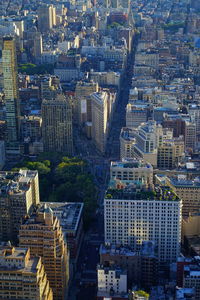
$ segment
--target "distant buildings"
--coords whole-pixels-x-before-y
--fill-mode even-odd
[[[7,245],[0,245],[0,299],[12,299],[49,300],[53,300],[53,296],[52,289],[50,288],[45,269],[40,257],[30,257],[30,250],[27,248],[18,247],[14,247]]]
[[[72,109],[70,103],[64,96],[60,95],[55,99],[53,100],[43,100],[42,105],[42,117],[43,121],[42,126],[42,132],[44,147],[44,151],[49,151],[49,152],[53,151],[66,153],[68,155],[73,155],[73,148],[72,125]]]

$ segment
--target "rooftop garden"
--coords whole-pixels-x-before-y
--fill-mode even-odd
[[[139,191],[135,188],[131,187],[127,187],[123,189],[120,189],[108,188],[105,198],[108,199],[119,199],[128,200],[157,200],[164,201],[162,200],[171,201],[178,201],[179,199],[177,195],[170,189],[167,187],[159,188],[155,188],[155,190],[142,189]]]

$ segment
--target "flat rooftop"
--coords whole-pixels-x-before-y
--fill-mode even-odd
[[[176,187],[189,187],[200,188],[200,178],[198,178],[198,177],[193,180],[189,180],[182,177],[169,177],[170,183],[174,185]]]
[[[67,233],[67,232],[76,231],[79,225],[80,220],[83,212],[83,206],[84,204],[80,202],[63,202],[65,203],[57,202],[42,202],[41,205],[44,206],[51,208],[54,214],[59,220],[62,227],[63,231]]]
[[[137,160],[131,159],[130,160],[116,161],[112,161],[111,164],[111,168],[145,168],[152,169],[152,168],[151,164],[141,160]]]
[[[15,194],[19,194],[23,193],[27,190],[29,189],[29,185],[32,180],[34,179],[37,174],[37,171],[27,170],[19,170],[18,172],[2,171],[0,173],[0,197],[4,197],[9,194],[10,195]]]
[[[106,254],[113,255],[113,256],[116,255],[131,256],[135,256],[136,254],[137,253],[132,250],[132,249],[128,247],[118,246],[114,244],[108,245],[101,244],[100,249],[100,255]]]

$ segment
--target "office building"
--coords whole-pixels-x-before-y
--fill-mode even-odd
[[[101,245],[100,250],[100,264],[107,266],[117,266],[122,269],[127,271],[127,282],[129,287],[135,284],[140,284],[143,288],[147,289],[152,286],[157,284],[158,274],[158,259],[156,251],[155,243],[151,241],[143,241],[140,251],[134,251],[131,247],[127,246],[123,246],[111,244]]]
[[[189,149],[187,150],[191,149],[193,152],[196,148],[197,141],[196,130],[196,124],[190,122],[186,122],[185,125],[185,132],[184,136],[185,140],[185,146],[186,150]]]
[[[41,99],[50,100],[55,99],[57,95],[61,93],[62,91],[60,86],[60,82],[59,78],[53,75],[45,75],[40,78],[41,82],[40,80],[41,95]]]
[[[157,166],[157,150],[158,146],[162,145],[163,141],[163,129],[161,125],[157,125],[155,121],[148,121],[147,123],[143,123],[136,129],[134,133],[135,141],[132,148],[132,153],[133,157],[143,159],[149,162],[150,163],[155,167]]]
[[[135,142],[134,132],[133,130],[129,128],[124,127],[121,129],[120,138],[120,160],[124,159],[128,159],[133,158],[132,149],[133,145]]]
[[[147,122],[148,116],[148,109],[147,105],[143,104],[140,105],[128,103],[126,107],[126,127],[131,128],[136,128],[143,123]]]
[[[0,140],[0,170],[2,170],[5,164],[6,158],[5,146],[5,142],[2,140]]]
[[[94,93],[91,95],[92,101],[92,138],[96,147],[100,152],[104,153],[106,149],[106,145],[108,132],[108,94],[104,91],[99,93]]]
[[[193,300],[197,299],[195,297],[195,288],[177,288],[176,291],[176,298],[174,299],[179,300]]]
[[[30,257],[30,250],[26,248],[17,247],[13,247],[9,245],[0,244],[0,299],[13,299],[46,300],[53,300],[52,288],[50,288],[46,273],[40,257]]]
[[[58,219],[53,214],[52,210],[44,206],[39,209],[28,218],[24,222],[21,226],[19,232],[19,243],[20,247],[25,247],[30,248],[31,257],[37,256],[41,257],[47,274],[47,278],[53,291],[53,299],[60,300],[64,300],[67,294],[68,283],[69,277],[69,257],[68,250],[64,242],[64,238],[62,230]]]
[[[149,290],[152,286],[156,286],[156,285],[158,281],[158,265],[157,248],[154,242],[150,241],[143,241],[142,244],[140,253],[141,265],[141,272],[142,286],[143,286],[145,290]]]
[[[127,271],[127,282],[130,287],[134,283],[139,283],[141,279],[141,260],[140,253],[135,251],[130,247],[126,246],[122,246],[113,244],[102,244],[100,247],[100,264],[106,266],[117,266],[121,268],[122,269]]]
[[[148,187],[153,185],[153,168],[150,164],[143,161],[142,160],[126,159],[127,160],[123,160],[120,162],[111,162],[110,171],[110,179],[113,180],[127,180],[132,182],[141,183],[147,186]]]
[[[56,202],[46,202],[41,204],[44,205],[52,210],[54,215],[57,217],[60,222],[60,223],[64,237],[64,239],[67,244],[70,254],[70,260],[74,267],[75,269],[83,239],[83,203],[71,202],[66,202],[62,203]]]
[[[53,28],[56,24],[56,8],[52,5],[40,5],[38,9],[38,30],[41,32],[45,32]]]
[[[178,196],[178,197],[182,199],[183,206],[182,211],[183,216],[188,216],[192,213],[196,212],[196,213],[200,211],[200,183],[199,178],[197,178],[193,180],[185,179],[187,178],[183,175],[175,176],[171,177],[159,176],[157,173],[156,177],[156,181],[161,184],[165,186],[166,185],[170,187]]]
[[[80,127],[84,125],[87,122],[91,122],[92,120],[92,112],[91,103],[92,101],[90,95],[98,91],[99,88],[97,83],[92,82],[94,81],[88,82],[80,81],[76,83],[75,96],[75,101],[74,114],[75,112],[74,120]]]
[[[163,141],[162,145],[158,147],[157,160],[157,167],[160,169],[172,169],[179,166],[179,164],[184,157],[184,151],[185,147],[184,146],[184,142],[183,137],[178,137],[180,138],[167,139]]]
[[[40,63],[42,53],[43,53],[42,37],[42,36],[40,32],[35,32],[34,35],[33,48],[33,52],[34,58],[36,63]]]
[[[20,153],[19,143],[20,125],[20,106],[18,90],[17,66],[16,50],[16,46],[14,38],[10,37],[3,37],[3,48],[2,55],[3,69],[4,85],[4,89],[6,108],[6,123],[7,127],[6,148],[7,154],[14,155],[19,155]]]
[[[175,262],[180,253],[181,230],[182,212],[182,202],[178,197],[171,189],[164,187],[156,187],[153,189],[147,189],[138,184],[134,184],[129,181],[119,181],[121,182],[115,181],[111,181],[105,197],[104,204],[105,243],[128,245],[132,247],[134,251],[140,250],[143,241],[154,241],[156,246],[158,247],[158,258],[160,262]]]
[[[194,288],[195,290],[195,299],[200,299],[200,266],[198,265],[186,265],[185,267],[184,265],[184,269],[183,286],[185,288]]]
[[[0,231],[0,240],[6,241],[10,240],[16,241],[18,234],[19,227],[21,223],[22,218],[30,214],[34,208],[40,203],[39,196],[38,171],[22,170],[18,172],[13,172],[1,171],[0,174]]]
[[[23,141],[28,139],[30,142],[40,141],[42,136],[42,118],[39,116],[25,116],[21,118],[21,137]]]
[[[51,152],[63,152],[69,155],[73,155],[73,147],[72,124],[72,109],[70,104],[68,100],[63,95],[59,95],[56,99],[52,100],[43,100],[42,105],[42,134],[44,147],[44,151]]]

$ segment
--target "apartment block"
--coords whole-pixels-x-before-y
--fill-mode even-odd
[[[40,201],[39,197],[39,193],[38,172],[29,170],[20,170],[17,172],[13,172],[1,171],[0,174],[0,240],[6,241],[10,240],[12,241],[16,241],[18,235],[19,227],[23,218],[31,213],[34,207],[38,205]]]
[[[40,257],[30,257],[30,250],[26,248],[17,247],[13,247],[10,245],[5,245],[1,244],[0,247],[0,299],[13,299],[44,300],[53,300],[53,294],[48,281],[44,266]]]
[[[30,216],[30,218],[27,218],[21,226],[19,233],[19,243],[20,247],[26,247],[30,248],[31,257],[40,256],[44,265],[47,274],[47,278],[53,291],[53,299],[60,300],[64,300],[67,294],[68,283],[69,277],[69,255],[68,250],[64,242],[64,238],[62,230],[60,224],[59,220],[53,215],[53,211],[48,207],[44,206]]]

